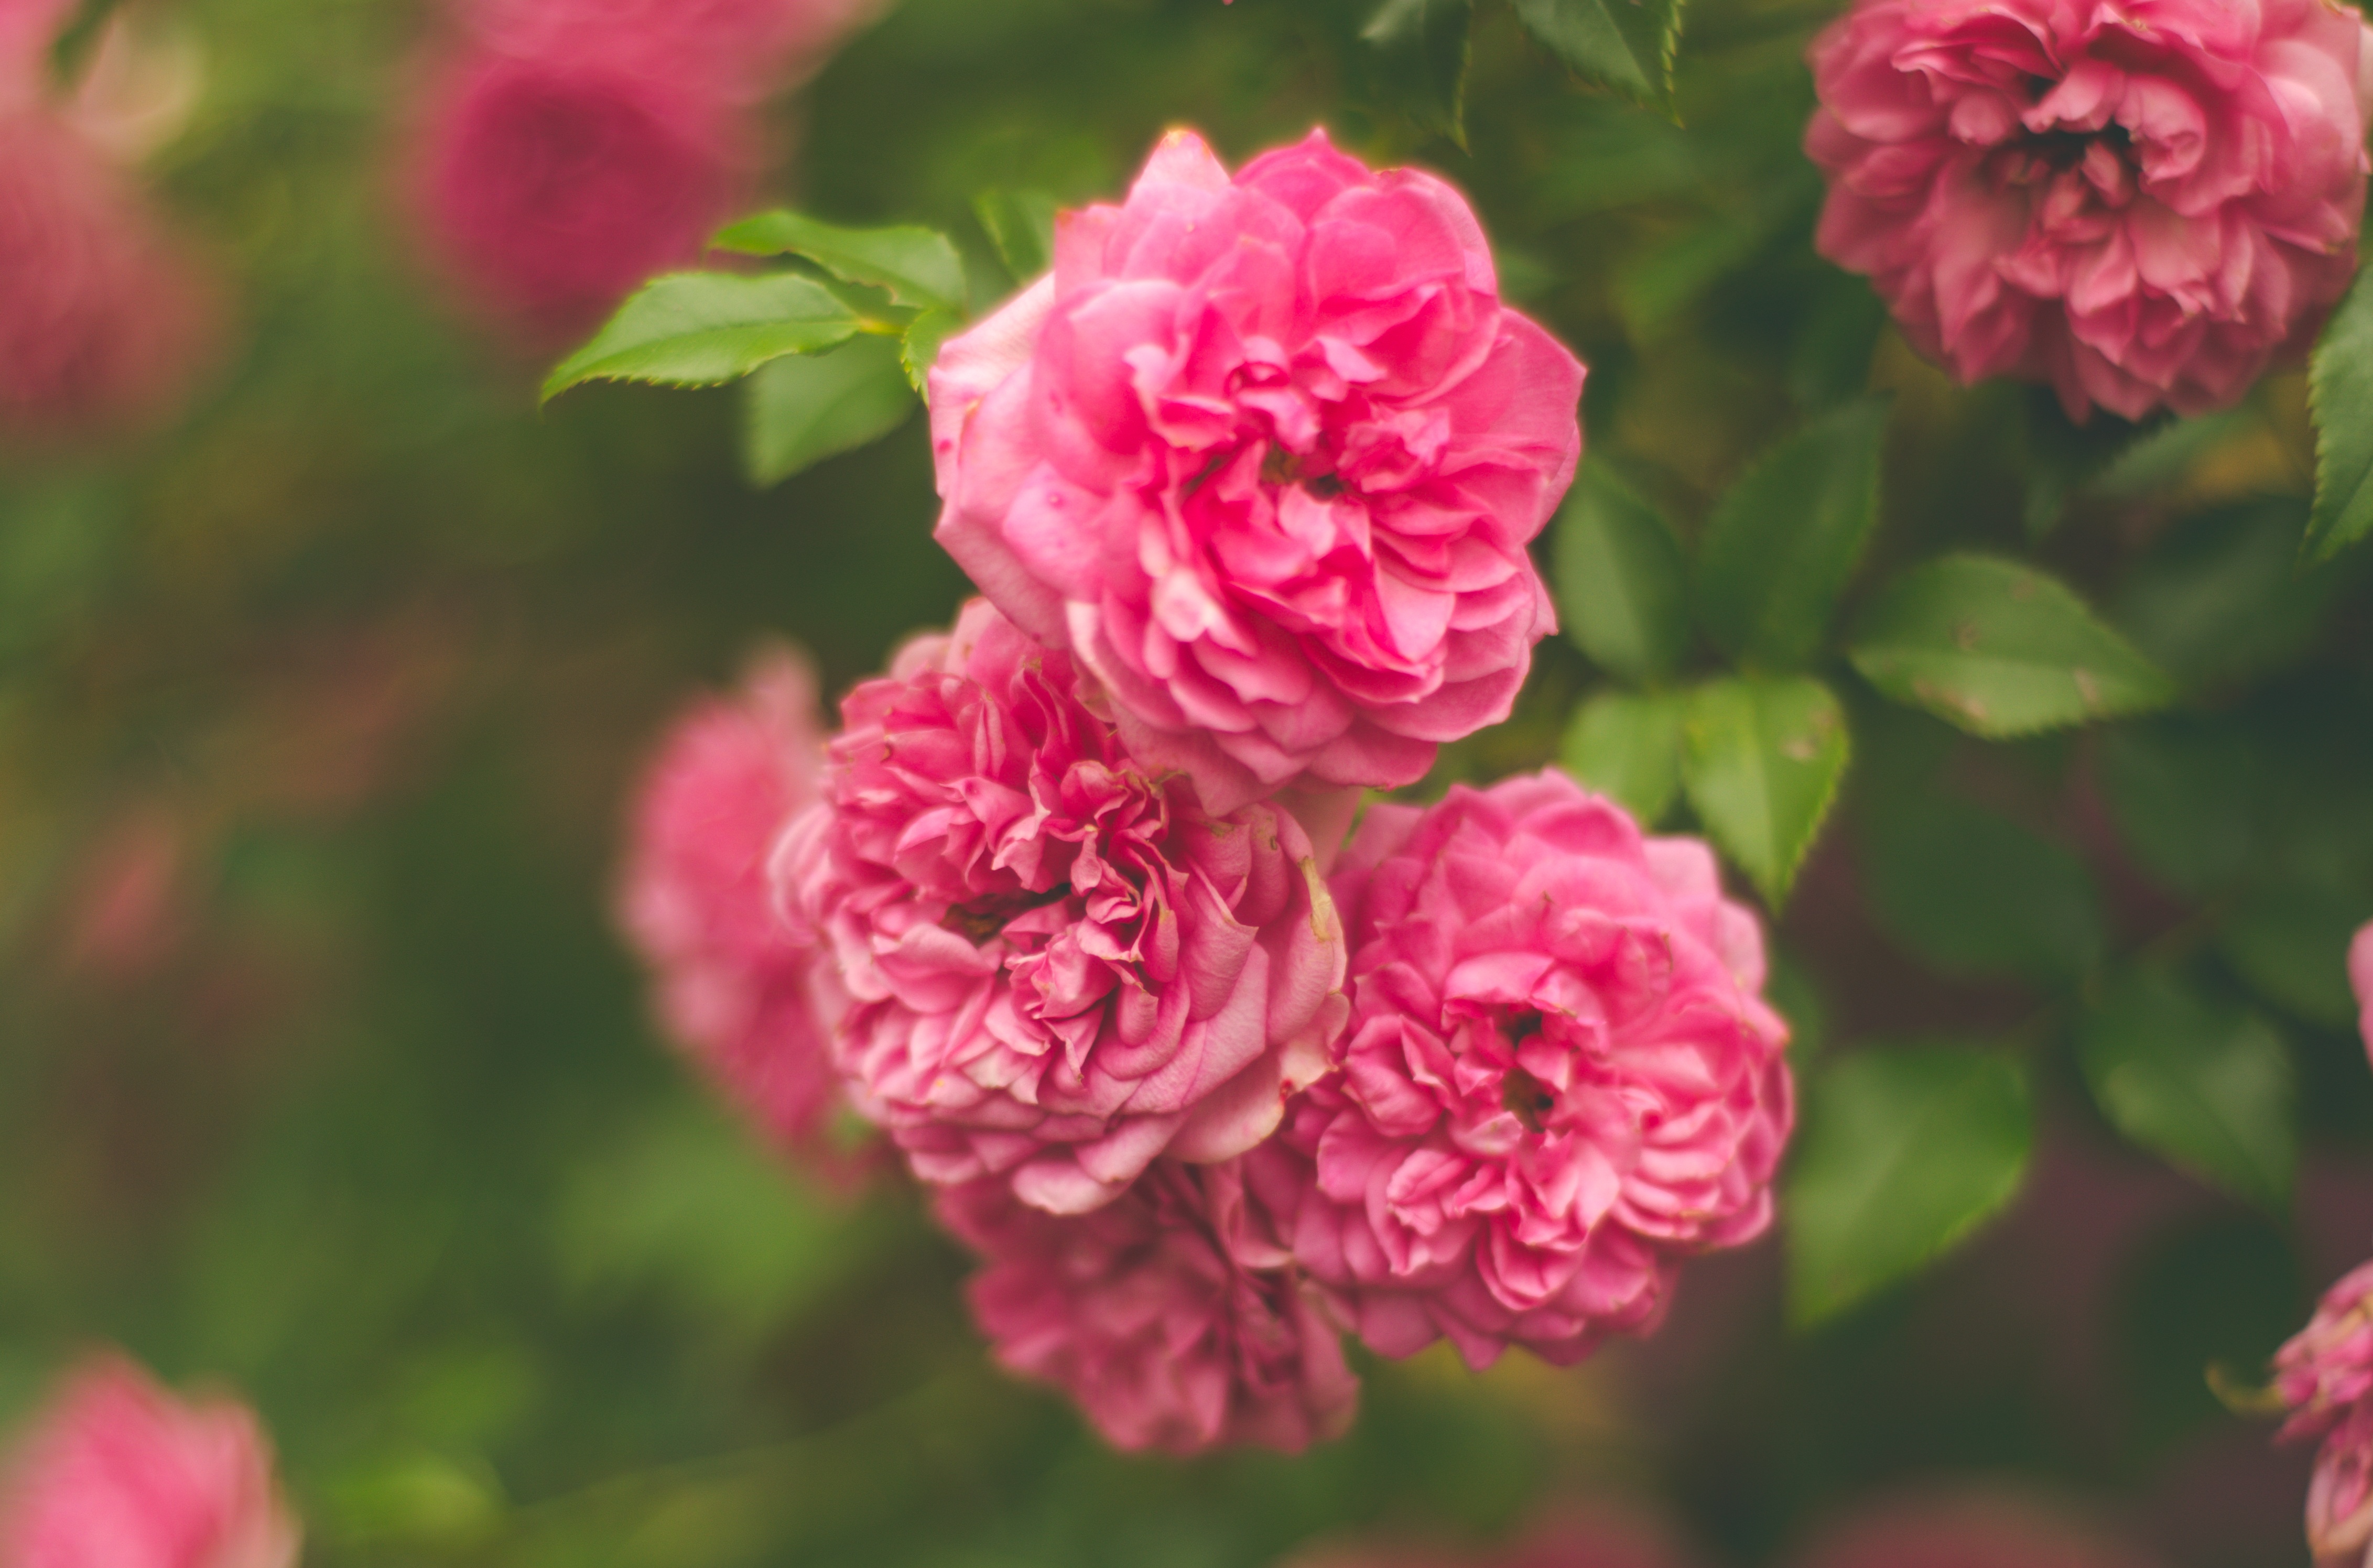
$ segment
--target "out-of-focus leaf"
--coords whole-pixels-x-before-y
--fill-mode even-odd
[[[1687,570],[1677,541],[1664,518],[1601,459],[1584,461],[1557,518],[1554,564],[1558,606],[1571,640],[1602,668],[1635,682],[1666,674],[1686,649],[1689,632]]]
[[[2296,1158],[2291,1063],[2283,1039],[2265,1020],[2241,1008],[2213,1004],[2159,969],[2141,969],[2120,981],[2087,1018],[2079,1036],[2078,1056],[2097,1103],[2124,1136],[2234,1194],[2280,1213],[2287,1202]]]
[[[1781,1198],[1788,1235],[1789,1314],[1799,1327],[1817,1323],[1938,1257],[2006,1203],[2023,1180],[2033,1139],[2026,1074],[2013,1059],[1966,1047],[1870,1049],[1832,1062],[1807,1075],[1802,1128]]]
[[[1052,264],[1054,223],[1058,205],[1054,197],[1042,191],[996,188],[979,192],[974,200],[974,213],[1010,273],[1018,282],[1027,283],[1047,271]]]
[[[1673,99],[1673,73],[1683,25],[1683,0],[1514,0],[1520,19],[1561,62],[1592,84],[1608,87],[1653,106],[1668,109]]]
[[[1848,650],[1854,666],[1884,693],[1987,738],[2005,738],[2163,706],[2176,695],[2172,682],[2121,636],[2097,619],[2075,593],[2053,578],[2016,563],[1975,555],[1954,555],[1913,568],[1887,586],[1861,616]]]
[[[2297,500],[2274,499],[2198,514],[2176,522],[2121,583],[2114,604],[2115,617],[2143,652],[2186,684],[2238,680],[2288,665],[2308,652],[2321,633],[2328,610],[2352,574],[2346,569],[2302,574],[2297,567],[2306,506]]]
[[[2061,520],[2070,497],[2137,440],[2137,427],[2127,421],[2100,412],[2081,426],[2069,420],[2050,388],[2026,388],[2018,404],[2023,413],[2018,427],[2025,470],[2024,519],[2028,539],[2039,540],[2050,533]]]
[[[754,485],[772,485],[824,459],[869,443],[900,425],[917,404],[902,366],[899,344],[889,339],[866,335],[824,355],[783,357],[760,367],[746,382],[743,457],[745,474]]]
[[[1876,399],[1859,401],[1823,417],[1769,449],[1717,505],[1700,546],[1697,586],[1701,616],[1717,642],[1744,659],[1783,667],[1803,663],[1817,652],[1876,516],[1880,459],[1888,404]]]
[[[2326,559],[2373,531],[2373,291],[2360,275],[2320,335],[2310,361],[2310,401],[2317,435],[2316,495],[2305,542],[2312,558]]]
[[[801,256],[845,281],[883,289],[902,304],[920,310],[939,307],[961,308],[966,296],[962,261],[946,235],[914,226],[856,230],[827,224],[788,210],[777,209],[742,219],[720,231],[714,241],[719,249],[755,256],[788,254]]]
[[[901,341],[899,361],[909,385],[918,395],[927,394],[927,375],[936,360],[942,343],[963,324],[960,317],[953,311],[935,310],[923,312],[907,328]]]
[[[1828,689],[1813,679],[1748,677],[1713,680],[1689,694],[1681,773],[1690,802],[1717,844],[1748,874],[1770,908],[1782,904],[1833,802],[1848,764],[1851,746],[1845,714]]]
[[[1610,690],[1592,698],[1576,714],[1564,738],[1561,759],[1567,771],[1582,783],[1620,802],[1646,827],[1653,827],[1665,816],[1678,787],[1682,731],[1688,700],[1677,694],[1642,694]]]
[[[2073,982],[2097,963],[2104,945],[2104,919],[2091,877],[2077,856],[2002,817],[1946,796],[1893,804],[1866,827],[1860,861],[1869,898],[1882,930],[1935,968],[1949,973],[2016,976],[2045,982]]]
[[[2218,926],[2218,950],[2254,992],[2304,1020],[2333,1028],[2350,1028],[2357,1018],[2357,1005],[2347,977],[2346,956],[2353,933],[2373,915],[2373,898],[2318,882],[2286,881],[2257,888],[2236,904]]]
[[[784,355],[819,353],[846,342],[860,329],[860,318],[848,305],[812,279],[789,275],[746,277],[718,273],[678,273],[658,278],[629,297],[594,337],[557,366],[542,387],[545,401],[574,386],[594,379],[637,380],[680,386],[707,386],[732,380]]]
[[[1788,1024],[1791,1031],[1786,1054],[1792,1069],[1801,1074],[1821,1051],[1828,1040],[1828,1009],[1811,975],[1782,951],[1769,953],[1765,998]]]
[[[1543,214],[1560,219],[1579,218],[1651,200],[1682,194],[1698,188],[1702,180],[1691,137],[1680,128],[1610,99],[1577,99],[1571,107],[1573,119],[1560,136],[1537,181],[1535,199]]]
[[[310,1521],[340,1544],[453,1550],[487,1541],[501,1527],[507,1507],[497,1480],[483,1463],[465,1465],[434,1453],[414,1452],[371,1460],[332,1479],[317,1518]]]
[[[2198,898],[2244,871],[2252,847],[2257,774],[2245,738],[2227,728],[2171,718],[2117,726],[2103,737],[2098,755],[2101,785],[2122,840],[2144,868],[2173,890]]]
[[[1828,411],[1860,396],[1868,385],[1872,357],[1888,319],[1886,308],[1865,279],[1832,269],[1823,273],[1812,292],[1789,357],[1788,388],[1801,407],[1813,413]]]
[[[1421,128],[1443,134],[1465,146],[1464,99],[1473,19],[1472,0],[1385,0],[1361,33],[1371,49],[1378,84],[1391,103]]]
[[[2193,419],[2171,419],[2145,428],[2117,449],[2085,484],[2086,491],[2116,500],[2143,495],[2178,481],[2195,461],[2220,444],[2257,424],[2260,416],[2246,405]]]
[[[1750,214],[1725,213],[1706,217],[1636,254],[1625,264],[1615,281],[1614,296],[1626,328],[1636,340],[1655,341],[1714,285],[1742,267],[1763,248],[1769,230]]]

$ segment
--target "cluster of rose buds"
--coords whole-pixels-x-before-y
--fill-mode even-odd
[[[426,66],[427,78],[406,178],[427,238],[443,265],[484,310],[539,341],[583,331],[650,274],[696,259],[715,228],[748,192],[766,158],[760,101],[813,70],[845,34],[878,9],[877,0],[458,0],[458,32]]]
[[[1401,1357],[1445,1337],[1475,1366],[1518,1344],[1561,1363],[1661,1319],[1681,1259],[1759,1235],[1793,1112],[1782,1021],[1762,1000],[1762,935],[1696,841],[1648,838],[1624,811],[1551,770],[1418,807],[1374,803],[1345,843],[1362,790],[1413,783],[1444,744],[1505,717],[1553,610],[1527,552],[1575,471],[1583,366],[1537,325],[1502,306],[1482,230],[1459,193],[1428,174],[1367,168],[1317,134],[1231,171],[1184,131],[1161,143],[1125,203],[1063,215],[1053,272],[942,351],[929,387],[944,542],[985,594],[843,699],[841,732],[820,745],[801,679],[774,665],[735,705],[703,704],[672,733],[641,796],[623,902],[629,932],[660,974],[662,1020],[763,1121],[796,1140],[834,1095],[889,1135],[951,1232],[983,1260],[970,1299],[1002,1364],[1068,1391],[1115,1445],[1186,1451],[1241,1441],[1292,1450],[1342,1429],[1357,1400],[1339,1336]]]
[[[2007,375],[2052,384],[2072,418],[2086,418],[2096,405],[2133,420],[2163,406],[2191,416],[2238,401],[2275,356],[2303,350],[2354,275],[2368,163],[2364,145],[2372,63],[2357,12],[2320,0],[1864,0],[1818,37],[1810,52],[1820,105],[1806,134],[1806,150],[1830,180],[1817,241],[1822,254],[1872,279],[1909,341],[1966,382]]]

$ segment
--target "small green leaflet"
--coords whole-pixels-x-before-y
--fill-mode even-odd
[[[719,231],[713,243],[719,249],[754,256],[790,254],[804,258],[843,281],[885,289],[897,303],[918,309],[962,306],[966,296],[962,261],[946,236],[914,226],[855,230],[827,224],[781,208],[742,219]]]
[[[2361,273],[2320,336],[2310,360],[2309,400],[2317,434],[2316,496],[2304,548],[2313,559],[2325,560],[2373,531],[2373,289]]]
[[[541,391],[544,401],[578,384],[595,379],[639,380],[690,388],[733,380],[784,354],[816,354],[848,341],[866,324],[850,308],[812,279],[785,274],[757,277],[696,273],[661,275],[631,296],[606,324],[549,375]]]
[[[1053,231],[1058,205],[1053,197],[1041,191],[993,189],[978,192],[974,201],[974,213],[1009,273],[1019,283],[1027,283],[1047,271],[1052,263]]]
[[[1781,1197],[1788,1241],[1788,1304],[1791,1319],[1801,1328],[1818,1323],[1946,1252],[2016,1195],[2026,1172],[2034,1135],[2026,1074],[2016,1061],[1972,1048],[1933,1046],[1866,1050],[1832,1061],[1806,1076],[1804,1118]]]
[[[962,318],[953,310],[935,309],[923,312],[908,325],[902,343],[900,361],[909,385],[918,396],[927,392],[926,377],[944,340],[962,325]]]
[[[1602,460],[1584,461],[1555,521],[1554,584],[1558,606],[1569,637],[1599,666],[1632,682],[1650,679],[1667,672],[1687,648],[1689,633],[1687,568],[1678,542],[1663,518]]]
[[[1986,738],[2007,738],[2164,706],[2177,694],[2173,683],[2119,634],[2099,621],[2075,593],[2057,580],[2019,563],[1976,555],[1955,555],[1915,567],[1884,588],[1860,619],[1848,653],[1856,668],[1883,693]]]
[[[1385,0],[1360,34],[1370,48],[1377,85],[1389,103],[1423,129],[1442,134],[1462,147],[1466,146],[1463,117],[1465,85],[1470,52],[1472,0]]]
[[[1565,64],[1592,84],[1611,88],[1639,101],[1669,112],[1673,104],[1673,76],[1682,29],[1683,0],[1514,0],[1514,8],[1526,28]]]
[[[1642,694],[1609,690],[1594,697],[1578,711],[1565,734],[1561,757],[1561,765],[1580,783],[1621,803],[1644,826],[1654,828],[1666,813],[1678,788],[1682,735],[1689,702],[1678,694]]]
[[[828,457],[868,444],[903,424],[917,403],[902,367],[900,345],[891,339],[860,336],[821,356],[785,356],[761,366],[746,383],[743,457],[746,478],[757,488],[774,484]]]
[[[1712,681],[1689,694],[1681,772],[1690,803],[1718,845],[1750,877],[1769,908],[1780,908],[1831,806],[1850,760],[1850,738],[1844,712],[1826,687],[1809,678],[1779,679],[1748,676]]]
[[[2280,1215],[2286,1214],[2296,1157],[2291,1063],[2282,1037],[2267,1021],[2245,1009],[2210,1002],[2164,970],[2137,970],[2114,987],[2082,1028],[2077,1054],[2097,1103],[2122,1134],[2219,1187]]]

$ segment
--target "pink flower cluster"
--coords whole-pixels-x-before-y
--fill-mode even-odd
[[[930,382],[946,542],[987,593],[848,693],[813,782],[783,783],[787,747],[711,714],[672,740],[639,814],[625,911],[682,1035],[736,1019],[740,1088],[827,1059],[852,1108],[887,1131],[950,1230],[982,1259],[971,1304],[1001,1364],[1067,1391],[1116,1446],[1185,1451],[1242,1441],[1293,1450],[1342,1428],[1357,1399],[1338,1336],[1398,1357],[1445,1335],[1478,1366],[1514,1343],[1563,1362],[1659,1319],[1682,1258],[1759,1234],[1792,1111],[1781,1021],[1763,1002],[1759,928],[1723,895],[1704,845],[1644,837],[1627,815],[1554,772],[1453,795],[1432,809],[1377,804],[1336,867],[1361,788],[1409,783],[1434,749],[1502,716],[1550,614],[1526,549],[1574,470],[1582,366],[1536,326],[1501,307],[1480,227],[1460,196],[1429,175],[1371,171],[1316,135],[1229,174],[1198,139],[1173,133],[1123,204],[1062,219],[1055,273],[947,347]],[[798,975],[811,1018],[745,1029],[757,993]],[[754,847],[769,837],[777,924],[754,914]]]
[[[72,1374],[24,1437],[0,1478],[0,1563],[9,1568],[297,1568],[300,1531],[274,1486],[270,1446],[249,1411],[222,1400],[180,1402],[121,1356],[101,1353]]]
[[[431,61],[407,179],[428,238],[443,264],[486,310],[536,338],[582,331],[650,274],[697,259],[712,231],[747,192],[765,160],[757,101],[810,73],[844,34],[877,9],[877,0],[459,0],[460,38]]]
[[[1818,36],[1810,52],[1820,105],[1806,134],[1806,149],[1830,180],[1817,242],[1824,255],[1871,278],[1911,343],[1966,382],[2005,374],[2051,383],[2074,418],[2098,405],[2131,419],[2164,406],[2188,416],[2234,403],[2278,354],[2301,349],[2353,276],[2367,178],[2362,26],[2355,12],[2323,0],[1864,0]]]

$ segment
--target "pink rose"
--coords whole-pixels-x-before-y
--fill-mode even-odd
[[[1093,206],[1059,220],[1055,272],[941,352],[929,395],[942,512],[936,535],[991,599],[1035,638],[1070,650],[1105,690],[1129,749],[1149,767],[1187,771],[1210,809],[1225,812],[1306,774],[1325,784],[1397,786],[1423,774],[1438,745],[1503,719],[1554,612],[1526,551],[1570,482],[1580,451],[1581,365],[1535,323],[1500,305],[1490,251],[1473,214],[1454,189],[1419,170],[1373,171],[1331,148],[1323,134],[1256,159],[1232,179],[1200,139],[1181,130],[1162,141],[1122,207]]]
[[[2358,1563],[2373,1536],[2373,1263],[2364,1264],[2344,1276],[2327,1290],[2309,1325],[2282,1347],[2275,1355],[2274,1389],[2290,1413],[2278,1436],[2286,1442],[2322,1437],[2308,1503],[2308,1534],[2320,1564]]]
[[[739,693],[696,701],[672,724],[654,755],[635,799],[618,908],[619,923],[656,975],[658,1012],[666,1029],[780,1147],[803,1156],[816,1156],[826,1120],[838,1102],[837,1078],[806,993],[816,946],[792,930],[775,909],[766,877],[767,854],[791,817],[818,797],[824,753],[813,675],[802,659],[780,648],[756,659]]]
[[[1183,779],[1156,777],[1129,758],[1110,723],[1089,705],[1072,658],[1033,643],[986,601],[971,601],[950,635],[922,638],[900,652],[888,677],[861,684],[844,700],[845,732],[831,743],[824,806],[795,824],[782,855],[786,890],[831,947],[815,981],[858,1103],[887,1125],[921,1178],[946,1185],[1003,1175],[1024,1202],[1058,1213],[1081,1212],[1114,1199],[1160,1154],[1209,1162],[1241,1155],[1279,1124],[1282,1097],[1322,1071],[1343,1015],[1344,941],[1307,838],[1292,817],[1265,804],[1211,815]]]
[[[2326,1438],[2318,1454],[2306,1504],[2306,1534],[2317,1568],[2360,1568],[2373,1545],[2373,1401],[2360,1400],[2352,1405]]]
[[[1237,1161],[1193,1167],[1163,1159],[1151,1167],[1121,1198],[1089,1214],[1054,1217],[1016,1202],[1003,1181],[980,1181],[941,1191],[934,1207],[943,1224],[986,1260],[967,1289],[974,1313],[1002,1365],[1068,1392],[1106,1439],[1126,1451],[1153,1447],[1182,1455],[1225,1445],[1251,1444],[1292,1453],[1345,1430],[1356,1407],[1358,1383],[1344,1363],[1338,1334],[1297,1277],[1272,1218]]]
[[[1800,1560],[1808,1568],[2154,1568],[2151,1559],[2048,1508],[2016,1498],[1979,1493],[1908,1498],[1867,1510],[1822,1536]]]
[[[296,1568],[299,1529],[275,1493],[268,1442],[249,1411],[219,1399],[183,1404],[156,1386],[141,1370],[118,1356],[104,1353],[73,1373],[26,1435],[0,1487],[0,1563],[8,1568]]]
[[[1290,1109],[1285,1143],[1302,1157],[1307,1187],[1294,1230],[1294,1254],[1365,1342],[1385,1355],[1408,1355],[1444,1334],[1477,1368],[1516,1342],[1561,1364],[1579,1359],[1608,1332],[1647,1330],[1661,1318],[1681,1258],[1757,1237],[1771,1217],[1770,1185],[1793,1121],[1783,1023],[1760,999],[1764,955],[1755,917],[1722,896],[1712,852],[1693,839],[1644,839],[1628,814],[1552,770],[1478,791],[1460,785],[1432,808],[1372,806],[1332,882],[1351,941],[1351,1015],[1340,1074],[1318,1082]]]
[[[2373,923],[2369,923],[2357,932],[2352,941],[2348,958],[2348,969],[2352,988],[2360,1006],[2360,1032],[2369,1053],[2373,1053]],[[2368,51],[2368,58],[2373,60],[2373,51]]]
[[[1865,0],[1819,35],[1809,52],[1820,101],[1805,143],[1831,182],[1817,240],[1822,254],[1872,279],[1911,343],[1967,383],[1999,374],[2051,382],[2073,418],[2097,404],[2134,419],[2163,404],[2189,416],[2236,402],[2277,353],[2303,346],[2353,276],[2367,164],[2358,89],[2361,30],[2355,13],[2322,0]]]
[[[643,70],[679,81],[702,81],[718,96],[750,101],[784,89],[822,64],[844,37],[884,8],[885,0],[478,0],[468,17],[472,30],[501,52],[522,58],[558,60],[625,40]]]

